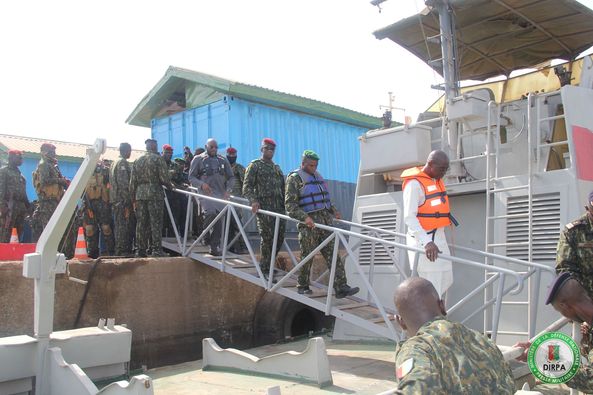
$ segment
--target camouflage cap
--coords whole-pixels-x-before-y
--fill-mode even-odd
[[[550,285],[545,303],[547,305],[553,302],[557,294],[560,290],[566,283],[569,280],[573,278],[569,272],[563,272],[556,277]]]
[[[305,158],[309,159],[318,160],[320,159],[319,155],[315,152],[312,150],[308,149],[303,152],[302,157]]]

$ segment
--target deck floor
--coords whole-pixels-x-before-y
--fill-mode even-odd
[[[316,384],[287,379],[267,377],[250,374],[209,371],[201,371],[202,361],[195,361],[150,370],[146,373],[154,380],[154,395],[172,395],[207,394],[211,395],[246,394],[265,394],[269,387],[279,386],[282,395],[297,394],[377,394],[395,387],[394,368],[394,348],[392,344],[358,344],[334,342],[328,337],[324,336],[333,378],[333,385],[320,389]],[[305,339],[289,343],[264,346],[245,351],[260,357],[291,350],[300,352],[304,350],[308,340]]]

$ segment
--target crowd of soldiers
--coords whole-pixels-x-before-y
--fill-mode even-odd
[[[202,195],[213,197],[219,200],[201,198],[195,217],[195,236],[201,236],[203,243],[209,245],[211,255],[220,257],[223,220],[216,220],[231,195],[247,199],[253,213],[257,215],[257,226],[261,239],[261,271],[267,279],[274,276],[271,267],[274,239],[277,234],[275,256],[283,244],[286,225],[284,220],[279,221],[279,229],[275,229],[276,217],[257,213],[261,210],[288,215],[298,220],[299,240],[302,256],[306,257],[330,235],[315,224],[331,225],[334,218],[341,219],[340,213],[332,203],[327,185],[317,168],[319,156],[309,149],[303,152],[301,166],[286,177],[273,159],[277,143],[269,138],[264,138],[260,147],[261,156],[253,161],[245,168],[237,162],[237,150],[231,146],[226,151],[226,156],[218,155],[218,145],[215,139],[207,140],[204,148],[193,152],[184,146],[183,157],[173,159],[173,147],[166,143],[159,154],[156,139],[145,140],[146,153],[130,164],[131,146],[127,143],[120,143],[120,156],[115,163],[103,160],[98,163],[86,186],[81,205],[71,219],[58,249],[69,259],[73,257],[78,227],[83,227],[89,257],[110,256],[162,257],[166,255],[162,248],[162,237],[179,234],[186,215],[187,197],[173,190],[192,187]],[[19,169],[22,162],[22,151],[10,150],[8,154],[8,165],[0,170],[0,242],[8,242],[13,228],[22,236],[22,226],[25,217],[30,216],[34,242],[38,239],[71,182],[61,174],[56,157],[56,146],[45,142],[40,149],[41,159],[33,175],[33,182],[38,198],[36,206],[30,203],[26,194],[26,182]],[[334,286],[336,297],[341,298],[357,293],[359,289],[347,286],[343,259],[338,256]],[[241,214],[236,212],[237,216],[230,224],[231,253],[242,254],[246,252],[244,233],[240,234]],[[304,266],[298,278],[298,293],[311,294],[309,275],[312,259]],[[329,269],[331,265],[334,246],[332,240],[320,250]]]

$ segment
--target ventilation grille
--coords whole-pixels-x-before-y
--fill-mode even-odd
[[[534,195],[532,206],[533,213],[532,218],[532,261],[539,263],[550,262],[554,262],[556,258],[556,249],[561,227],[560,216],[560,193],[550,193],[546,194]],[[528,217],[507,218],[506,236],[507,234],[507,243],[528,242]],[[528,214],[528,196],[519,196],[517,197],[510,197],[507,201],[507,214]],[[507,246],[507,256],[528,261],[528,245],[520,246]]]
[[[372,211],[362,212],[362,224],[365,225],[383,229],[389,231],[396,232],[398,228],[398,214],[395,206],[392,210]],[[392,259],[388,254],[383,246],[379,244],[375,244],[374,265],[393,265],[394,263]],[[370,265],[371,259],[372,243],[366,239],[359,248],[359,263],[362,265]],[[396,241],[396,236],[382,234],[381,237],[383,240]],[[398,256],[395,252],[395,247],[389,245],[389,249],[397,260]],[[372,233],[364,228],[361,233],[366,234]]]

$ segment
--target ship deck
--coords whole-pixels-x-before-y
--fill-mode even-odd
[[[202,371],[202,360],[152,369],[146,373],[153,379],[155,395],[221,394],[265,394],[270,387],[279,386],[281,395],[296,394],[377,394],[392,389],[396,386],[394,371],[394,351],[393,344],[381,343],[354,343],[333,342],[328,336],[324,336],[334,384],[321,389],[314,383],[274,377],[269,377],[246,373],[237,373],[222,371]],[[308,338],[287,343],[263,346],[245,351],[258,357],[266,356],[291,350],[296,351],[303,351],[307,344]]]

